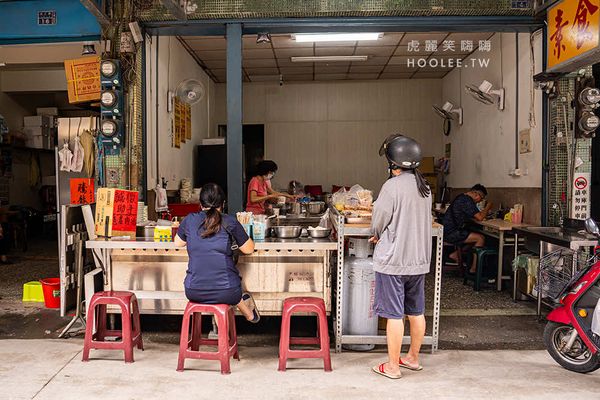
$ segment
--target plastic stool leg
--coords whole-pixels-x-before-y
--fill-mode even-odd
[[[239,361],[239,352],[237,344],[237,336],[235,320],[235,316],[233,308],[230,308],[228,312],[229,322],[229,329],[230,333],[229,338],[229,346],[235,346],[234,355],[233,353],[233,358]]]
[[[327,373],[332,371],[331,363],[330,350],[330,342],[329,338],[327,320],[325,310],[320,310],[318,314],[318,320],[321,351],[323,355],[324,365],[324,369]]]
[[[199,311],[192,314],[191,340],[191,344],[190,349],[193,351],[199,351],[200,342],[202,331],[201,333],[202,315]]]
[[[184,313],[181,332],[180,337],[180,343],[178,361],[177,369],[176,370],[180,372],[184,370],[185,354],[187,350],[188,346],[189,335],[190,315],[186,309]]]
[[[89,359],[90,347],[92,339],[93,331],[93,327],[96,319],[95,316],[95,304],[93,300],[92,300],[90,305],[88,309],[88,317],[86,323],[86,327],[84,340],[84,344],[82,356],[82,361],[86,363]]]
[[[282,372],[286,372],[286,368],[288,355],[290,340],[290,323],[291,315],[289,310],[284,310],[282,317],[280,336],[279,351],[279,363],[278,370]]]
[[[127,363],[133,363],[134,361],[133,353],[132,330],[130,307],[129,304],[121,304],[122,316],[121,314],[122,324],[122,342],[124,351],[125,361]]]
[[[142,336],[141,329],[141,324],[140,319],[139,308],[137,300],[134,295],[132,302],[133,319],[134,327],[134,331],[137,336],[139,333],[139,337],[137,340],[137,347],[138,349],[143,351],[144,349]]]
[[[227,315],[219,313],[215,313],[215,320],[216,320],[219,332],[218,335],[218,348],[219,358],[221,365],[221,374],[230,374],[230,367],[229,340],[228,338],[229,334],[229,319]]]

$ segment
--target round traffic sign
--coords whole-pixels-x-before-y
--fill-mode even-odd
[[[584,177],[577,177],[575,180],[574,185],[576,189],[582,190],[586,188],[588,184],[588,182],[586,178]]]

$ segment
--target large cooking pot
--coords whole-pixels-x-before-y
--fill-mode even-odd
[[[325,202],[319,202],[321,201],[317,202],[312,202],[308,203],[307,208],[309,213],[312,214],[320,214],[324,212],[325,210]]]

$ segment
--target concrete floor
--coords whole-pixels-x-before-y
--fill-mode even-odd
[[[286,373],[277,372],[277,348],[273,346],[259,347],[244,347],[240,349],[241,361],[232,361],[232,375],[220,375],[217,361],[187,360],[184,373],[175,372],[178,352],[177,345],[146,342],[146,352],[136,351],[134,364],[124,364],[121,352],[95,350],[91,352],[92,359],[87,363],[81,363],[81,340],[43,340],[0,340],[0,399],[78,399],[169,399],[186,398],[215,400],[236,398],[253,399],[394,399],[411,397],[433,399],[562,399],[566,397],[580,399],[597,399],[600,391],[600,371],[586,376],[563,370],[543,351],[442,351],[434,355],[423,354],[422,363],[425,369],[420,372],[405,372],[402,379],[393,381],[372,373],[369,368],[386,358],[384,353],[356,353],[348,352],[332,355],[334,372],[325,374],[321,369],[322,363],[318,360],[291,360]]]

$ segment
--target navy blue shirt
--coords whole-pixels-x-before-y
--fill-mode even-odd
[[[449,234],[464,228],[465,222],[468,220],[473,219],[476,214],[480,212],[473,198],[465,194],[461,194],[455,198],[455,200],[450,205],[443,218],[444,234]]]
[[[213,236],[204,238],[200,236],[204,230],[203,224],[207,215],[203,212],[190,214],[183,219],[177,234],[182,240],[186,241],[189,260],[184,286],[189,289],[209,290],[234,288],[241,286],[241,279],[233,259],[233,254],[230,237],[223,227],[223,223],[227,223],[229,230],[239,246],[245,244],[249,238],[244,229],[237,219],[222,213],[222,225],[220,231]]]

